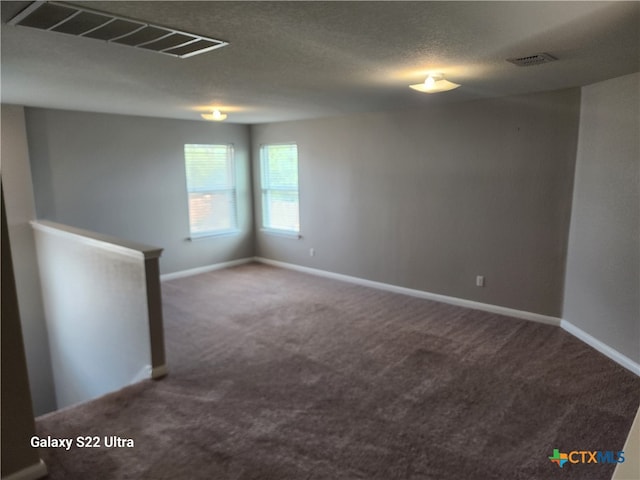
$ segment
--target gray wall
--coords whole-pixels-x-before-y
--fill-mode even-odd
[[[24,110],[22,106],[2,105],[2,129],[1,133],[2,173],[5,192],[9,235],[13,246],[12,252],[15,271],[15,277],[29,373],[29,378],[34,412],[39,415],[56,409],[56,404],[47,333],[41,291],[33,232],[29,222],[35,219],[35,210],[30,166],[25,127]]]
[[[573,205],[568,254],[565,291],[564,319],[636,362],[640,362],[640,196],[639,192],[640,176],[640,74],[636,73],[588,86],[583,88]]]
[[[248,126],[240,125],[77,112],[32,108],[26,108],[26,119],[36,203],[37,217],[164,248],[160,265],[163,274],[254,255],[253,249]],[[240,233],[191,241],[186,240],[189,235],[188,210],[183,149],[185,143],[234,143],[237,172]]]
[[[259,167],[259,144],[291,141],[298,142],[302,240],[284,238],[257,231],[256,249],[259,256],[406,287],[559,317],[562,310],[563,284],[578,127],[580,96],[578,89],[438,106],[417,111],[358,115],[328,119],[252,126],[254,169]],[[260,224],[259,184],[254,191],[258,228]],[[474,287],[477,273],[486,277],[485,288]],[[310,247],[315,248],[316,256],[308,256]]]

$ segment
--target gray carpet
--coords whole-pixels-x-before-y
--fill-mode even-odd
[[[135,439],[135,448],[41,450],[52,479],[262,479],[266,480],[357,479],[484,479],[610,479],[614,466],[605,464],[565,465],[562,470],[548,459],[553,450],[621,450],[639,404],[640,379],[558,328],[381,291],[254,264],[163,283],[167,351],[171,373],[165,380],[143,382],[77,407],[38,418],[37,430],[41,436],[116,435]]]

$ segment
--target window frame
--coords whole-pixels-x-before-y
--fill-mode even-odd
[[[266,233],[280,236],[296,238],[302,238],[301,234],[300,201],[299,160],[299,147],[297,142],[289,141],[291,142],[282,142],[261,144],[259,153],[261,205],[261,226],[260,230]],[[268,168],[265,167],[268,157],[265,153],[269,147],[277,147],[279,146],[294,146],[296,153],[296,167],[297,175],[295,188],[286,187],[282,188],[267,188],[266,185],[271,186],[267,180]],[[277,228],[267,224],[267,220],[271,220],[271,215],[268,213],[269,203],[267,199],[269,191],[292,192],[296,192],[297,210],[297,230],[289,229]]]
[[[187,208],[189,228],[189,235],[188,240],[196,240],[211,237],[231,235],[239,233],[238,204],[238,193],[234,144],[230,143],[185,143],[183,148],[184,156],[185,181],[187,197]],[[187,172],[187,146],[223,147],[227,149],[227,156],[226,160],[227,168],[227,177],[230,181],[230,186],[223,187],[212,185],[207,185],[207,188],[192,188],[189,184],[189,176]],[[194,226],[192,222],[191,197],[191,193],[212,194],[218,194],[223,192],[230,193],[231,226],[227,228],[223,228],[194,232]]]

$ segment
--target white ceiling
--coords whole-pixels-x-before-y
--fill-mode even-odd
[[[640,70],[640,2],[325,2],[111,1],[73,2],[90,8],[228,41],[229,46],[185,60],[96,40],[8,25],[7,21],[30,2],[2,2],[1,85],[2,102],[54,108],[199,120],[199,113],[214,105],[229,113],[229,122],[254,123],[321,117],[358,112],[418,108],[434,103],[525,93],[585,85]],[[429,95],[410,90],[407,85],[423,81],[427,71],[439,71],[463,87],[449,92]],[[523,56],[547,51],[560,61],[532,67],[516,67],[504,59]]]

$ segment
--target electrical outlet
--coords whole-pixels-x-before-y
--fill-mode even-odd
[[[476,286],[479,287],[484,287],[485,281],[485,280],[484,276],[479,275],[477,276],[476,277]]]
[[[309,256],[313,257],[314,255],[315,257],[315,250],[314,248],[310,248],[309,251]]]

